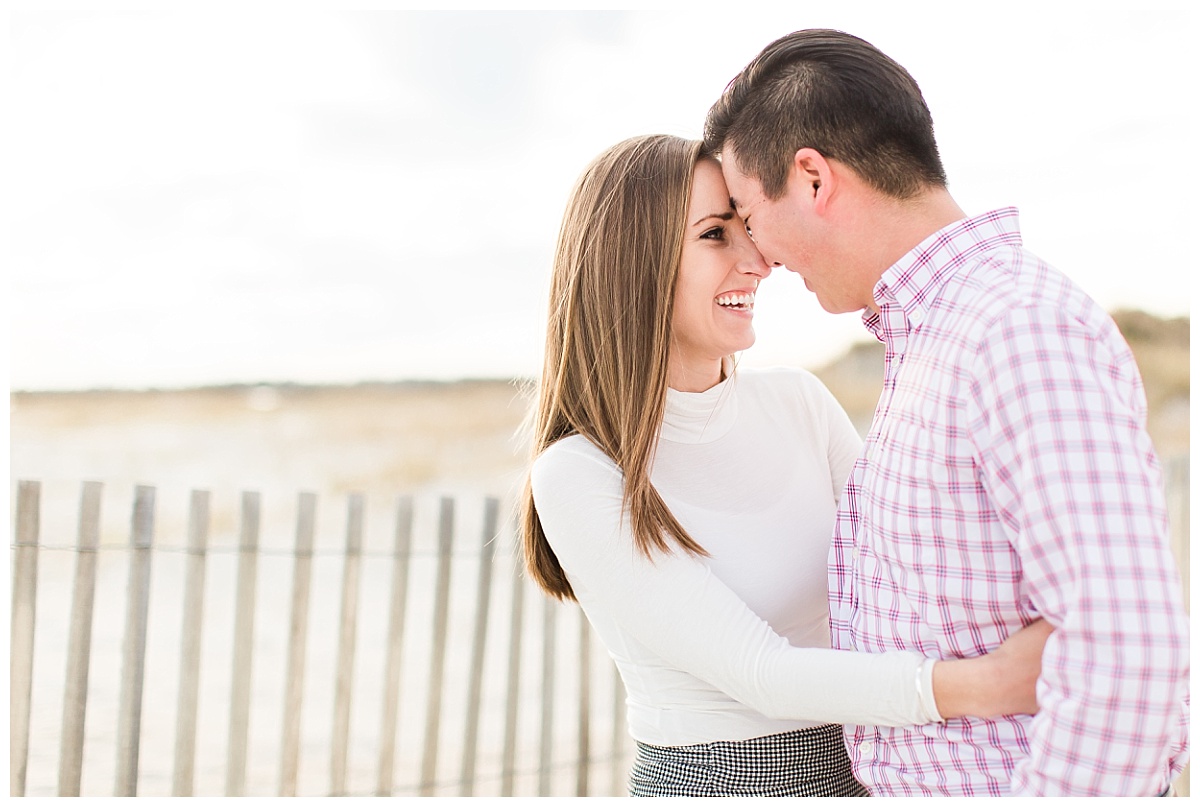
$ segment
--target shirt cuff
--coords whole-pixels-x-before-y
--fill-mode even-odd
[[[938,659],[927,658],[917,667],[915,684],[917,691],[918,701],[926,718],[926,722],[944,723],[945,721],[941,714],[937,710],[933,687],[933,669]]]

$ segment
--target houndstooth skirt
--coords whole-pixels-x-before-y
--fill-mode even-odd
[[[868,792],[853,776],[840,725],[832,724],[740,741],[720,741],[689,746],[661,747],[638,743],[630,777],[630,796],[823,796],[828,797],[869,796]]]

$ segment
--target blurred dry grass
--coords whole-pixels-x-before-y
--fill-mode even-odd
[[[1190,449],[1190,318],[1161,319],[1139,311],[1116,311],[1113,317],[1132,349],[1143,377],[1149,411],[1148,429],[1160,455],[1166,457],[1187,453]]]
[[[15,393],[11,395],[11,470],[13,478],[100,480],[150,484],[176,480],[198,487],[278,487],[336,493],[382,489],[394,491],[443,486],[493,489],[506,484],[525,456],[517,432],[527,408],[518,385],[493,380],[451,383],[408,383],[318,387],[296,386],[242,386],[164,391],[99,391],[56,393]]]

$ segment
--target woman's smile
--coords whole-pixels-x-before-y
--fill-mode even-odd
[[[739,290],[723,293],[716,298],[716,303],[718,307],[727,312],[744,316],[753,316],[755,294],[753,290],[745,291]]]

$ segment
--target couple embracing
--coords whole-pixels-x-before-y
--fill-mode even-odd
[[[638,746],[628,786],[632,795],[1155,795],[1167,793],[1188,759],[1188,623],[1171,552],[1159,466],[1145,427],[1145,401],[1135,361],[1109,316],[1066,277],[1023,247],[1015,208],[967,216],[949,195],[925,100],[909,72],[868,43],[839,31],[805,29],[770,44],[734,79],[708,114],[703,142],[651,135],[626,140],[602,153],[580,176],[565,212],[555,257],[531,471],[521,520],[526,569],[550,596],[578,601],[621,672],[628,696],[628,726]],[[784,269],[799,273],[827,312],[856,313],[886,348],[882,394],[864,442],[829,391],[803,369],[738,370],[735,356],[753,344],[753,305],[760,281]]]

